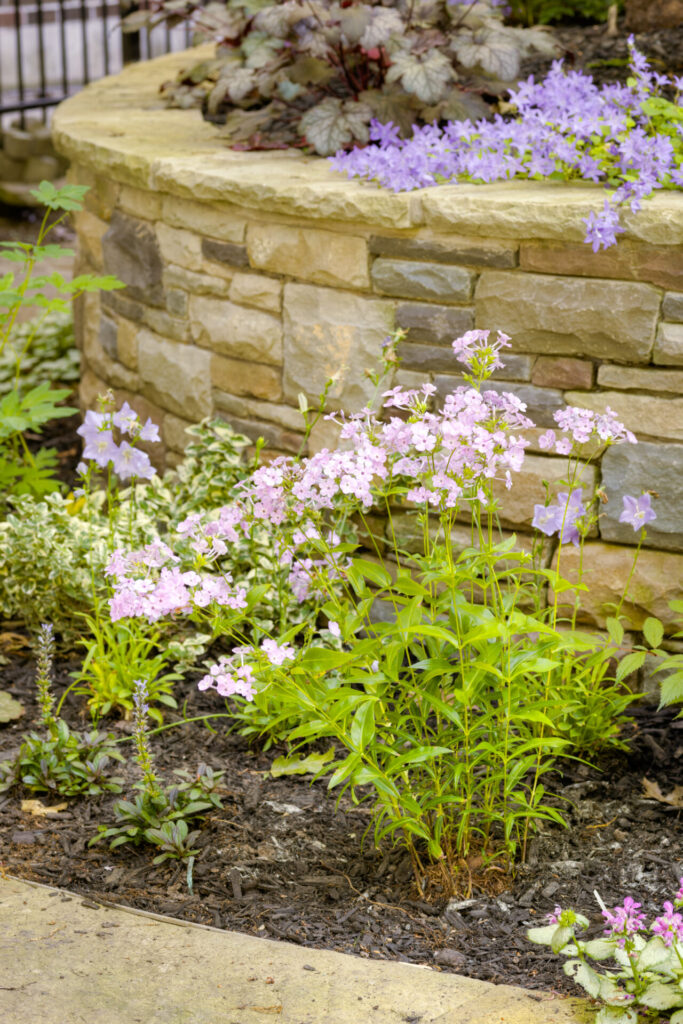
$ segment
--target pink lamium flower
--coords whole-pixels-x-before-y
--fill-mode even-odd
[[[606,909],[601,912],[608,926],[605,930],[605,936],[616,938],[619,946],[623,949],[629,937],[642,931],[645,926],[645,914],[640,912],[641,903],[636,902],[630,897],[626,897],[622,906],[615,907],[612,912]]]
[[[675,911],[673,905],[670,901],[666,901],[663,905],[665,913],[656,919],[653,924],[651,930],[655,935],[659,935],[669,948],[675,942],[679,942],[683,941],[683,915]]]

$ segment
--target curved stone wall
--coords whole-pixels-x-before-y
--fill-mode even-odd
[[[82,299],[76,330],[83,354],[82,401],[87,407],[107,385],[161,423],[167,463],[180,458],[186,424],[217,413],[251,436],[263,435],[275,451],[298,451],[302,436],[296,396],[302,391],[315,400],[329,375],[335,377],[331,404],[357,409],[373,392],[365,370],[374,368],[385,335],[396,326],[407,330],[397,382],[411,385],[430,376],[442,394],[459,382],[449,341],[473,326],[505,330],[514,344],[496,386],[518,393],[538,426],[534,443],[562,402],[603,410],[608,405],[639,435],[640,445],[612,448],[593,469],[613,498],[603,508],[598,533],[585,550],[591,592],[587,601],[595,621],[602,621],[601,605],[619,593],[631,565],[635,534],[618,520],[622,494],[656,490],[658,518],[649,531],[626,607],[637,626],[648,612],[669,619],[668,600],[683,596],[683,527],[680,516],[680,484],[683,467],[683,194],[659,193],[628,224],[616,247],[595,255],[583,242],[583,218],[603,202],[600,188],[529,183],[442,187],[399,196],[341,178],[322,160],[294,152],[236,153],[225,148],[218,128],[203,121],[197,111],[166,110],[158,100],[158,84],[174,75],[195,53],[165,56],[91,85],[57,109],[54,120],[55,145],[71,162],[70,180],[90,186],[85,210],[76,217],[80,269],[117,274],[126,290]],[[521,479],[501,497],[501,520],[509,529],[528,530],[534,502],[543,500],[543,481],[561,480],[565,463],[532,447]],[[577,555],[572,547],[563,551],[563,572],[570,572]],[[312,439],[318,448],[330,439],[326,424]]]

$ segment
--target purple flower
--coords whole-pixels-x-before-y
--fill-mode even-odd
[[[550,537],[557,532],[561,544],[572,543],[577,546],[581,537],[576,524],[578,519],[586,514],[586,508],[583,503],[583,493],[581,488],[570,492],[559,492],[557,504],[551,504],[546,506],[538,504],[534,506],[534,516],[532,522],[532,526]]]
[[[653,924],[651,930],[656,935],[660,935],[666,946],[670,947],[674,942],[679,942],[683,941],[683,915],[675,911],[673,905],[670,901],[666,901],[663,905],[665,913],[656,919]]]
[[[649,493],[643,493],[638,499],[628,495],[623,495],[623,502],[624,508],[619,517],[619,521],[628,524],[636,531],[640,529],[650,522],[656,520],[656,514],[651,507],[651,497]]]
[[[605,936],[616,938],[620,947],[624,948],[628,939],[633,935],[643,931],[645,924],[645,915],[640,912],[641,904],[635,901],[630,897],[626,897],[622,906],[614,907],[613,911],[603,910],[602,914],[608,926],[605,930]]]
[[[295,649],[290,645],[285,644],[280,645],[275,641],[271,639],[264,639],[261,644],[261,648],[264,652],[272,665],[277,666],[282,665],[284,661],[293,659],[295,656]]]

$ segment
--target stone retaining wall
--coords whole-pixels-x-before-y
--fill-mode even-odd
[[[604,199],[597,188],[531,184],[442,187],[398,196],[340,178],[322,160],[295,153],[236,153],[225,149],[217,130],[195,111],[161,110],[155,90],[190,58],[175,53],[89,87],[56,110],[55,144],[72,161],[71,180],[90,186],[85,210],[76,217],[80,269],[117,274],[126,290],[83,298],[76,329],[83,354],[82,402],[88,407],[107,385],[161,423],[166,461],[173,465],[183,452],[186,424],[216,413],[253,438],[261,434],[276,451],[296,452],[302,439],[297,397],[302,391],[315,400],[329,376],[335,376],[330,404],[356,410],[374,391],[365,371],[374,368],[386,333],[398,326],[407,330],[397,382],[411,385],[430,377],[442,395],[459,382],[459,367],[450,350],[451,339],[474,326],[505,330],[514,343],[495,385],[520,395],[538,426],[524,471],[511,492],[501,491],[501,517],[506,528],[528,531],[535,501],[543,501],[544,482],[562,479],[565,461],[541,454],[535,442],[563,401],[601,411],[608,405],[639,435],[640,445],[611,448],[585,480],[600,479],[611,496],[585,557],[591,591],[584,601],[594,621],[603,621],[602,605],[620,593],[631,566],[635,534],[618,521],[623,493],[658,492],[657,511],[631,587],[634,626],[648,613],[671,619],[668,600],[683,596],[683,529],[679,512],[683,453],[683,195],[659,194],[631,219],[617,247],[595,255],[583,242],[583,218]],[[332,440],[326,424],[312,438],[317,448]],[[575,551],[563,551],[563,573],[574,569]]]

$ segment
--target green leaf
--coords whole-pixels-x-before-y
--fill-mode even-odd
[[[355,713],[351,724],[350,737],[351,744],[358,752],[362,752],[371,741],[375,730],[375,718],[374,720],[376,702],[375,699],[368,699],[359,707]]]
[[[557,924],[551,924],[546,926],[529,929],[526,934],[529,941],[539,944],[550,945],[553,937],[558,928]]]
[[[683,1005],[683,995],[680,990],[676,991],[673,986],[660,981],[653,982],[640,996],[639,1000],[642,1004],[653,1009],[664,1010]]]
[[[661,708],[676,703],[683,702],[683,671],[678,671],[662,679],[661,683],[659,708]]]
[[[317,774],[334,758],[334,747],[324,752],[312,752],[306,755],[287,755],[276,758],[271,767],[271,775],[276,778],[284,775],[303,774]]]
[[[50,182],[43,180],[36,189],[31,190],[31,194],[43,205],[54,210],[61,209],[67,211],[76,211],[82,209],[82,200],[88,190],[88,186],[65,185],[58,189]]]
[[[573,938],[573,931],[570,927],[562,926],[556,927],[556,928],[551,941],[551,948],[554,953],[559,953]]]
[[[340,651],[317,646],[313,646],[308,649],[298,662],[300,666],[315,674],[323,675],[346,664],[356,656],[352,652]]]
[[[585,989],[594,999],[600,994],[601,981],[600,975],[594,969],[578,960],[572,960],[564,963],[564,973],[570,977]]]
[[[639,970],[647,970],[659,965],[664,964],[671,959],[672,954],[670,949],[666,946],[661,937],[656,935],[649,940],[643,949],[639,952],[637,964]]]
[[[612,641],[618,646],[622,644],[624,636],[624,629],[621,623],[616,618],[609,617],[606,621],[606,625],[608,633]]]
[[[354,576],[368,580],[376,586],[380,588],[385,588],[390,586],[392,582],[391,576],[385,568],[369,560],[357,558],[353,560],[349,576]]]
[[[24,706],[18,701],[5,691],[0,691],[0,723],[5,723],[19,718],[25,714]]]
[[[647,617],[643,624],[643,633],[647,641],[652,648],[658,648],[662,642],[664,631],[662,623],[657,619],[653,617]]]
[[[623,658],[619,664],[616,673],[616,681],[621,682],[624,678],[640,669],[645,661],[646,651],[634,651]]]
[[[595,1019],[595,1024],[637,1024],[638,1017],[636,1011],[630,1008],[625,1007],[607,1006],[600,1009]]]
[[[583,944],[584,952],[593,959],[598,960],[606,959],[613,956],[615,947],[615,940],[598,938],[600,939],[590,940]]]

